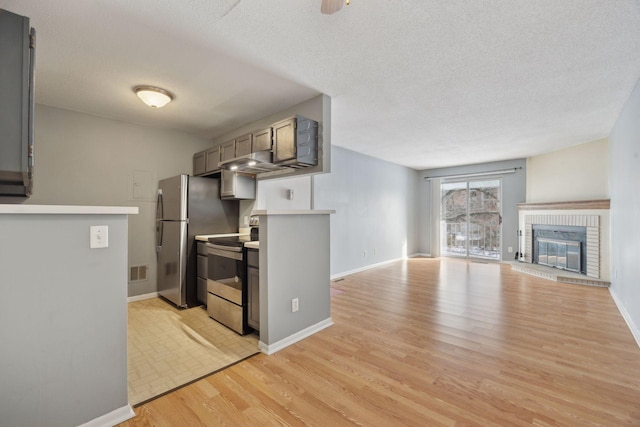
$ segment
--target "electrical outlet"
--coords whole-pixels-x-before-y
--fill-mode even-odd
[[[363,257],[366,258],[367,256],[367,252],[365,249],[363,252]]]
[[[508,247],[508,253],[513,253],[513,247]]]
[[[292,312],[297,312],[299,309],[299,302],[298,298],[293,298],[291,302],[291,306]]]
[[[108,248],[108,226],[90,226],[90,248]]]

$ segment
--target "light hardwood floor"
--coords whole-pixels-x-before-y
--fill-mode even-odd
[[[346,292],[332,298],[332,317],[336,325],[271,356],[259,355],[135,409],[137,416],[122,426],[183,426],[212,425],[245,426],[286,425],[347,426],[640,426],[640,350],[606,289],[557,283],[511,271],[508,265],[475,263],[462,260],[421,258],[402,261],[347,277],[332,285]]]

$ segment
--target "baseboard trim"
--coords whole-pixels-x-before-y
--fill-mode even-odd
[[[336,274],[330,276],[330,280],[334,280],[346,276],[360,272],[375,268],[388,264],[406,259],[405,257],[398,258],[389,260],[374,264],[372,264],[351,270],[344,272]]]
[[[111,427],[121,423],[132,418],[136,415],[131,406],[128,403],[127,405],[117,409],[111,412],[87,422],[78,427]]]
[[[128,303],[145,300],[153,298],[159,297],[159,293],[157,292],[151,292],[153,293],[144,294],[130,297],[126,298]]]
[[[365,266],[359,268],[336,274],[330,276],[331,281],[339,278],[360,272],[379,267],[394,262],[416,257],[428,257],[433,258],[431,254],[415,253],[404,257],[396,258],[378,263]]]
[[[334,324],[331,318],[327,318],[292,335],[276,342],[272,344],[267,344],[260,340],[257,347],[265,354],[270,355],[280,350],[306,338]]]
[[[608,288],[613,300],[628,326],[638,346],[640,347],[640,330],[634,322],[630,315],[612,287]]]

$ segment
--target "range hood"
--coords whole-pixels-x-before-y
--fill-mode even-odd
[[[274,171],[283,169],[283,167],[272,164],[272,155],[271,151],[259,151],[220,162],[219,167],[223,169],[255,174]]]

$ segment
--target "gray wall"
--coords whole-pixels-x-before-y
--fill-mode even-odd
[[[272,345],[295,334],[329,319],[331,315],[330,304],[329,259],[329,231],[330,215],[274,215],[260,216],[260,308],[260,340],[263,344]],[[295,298],[299,298],[299,311],[292,313],[291,302]]]
[[[638,187],[640,179],[640,86],[637,85],[622,112],[609,138],[611,151],[610,155],[611,235],[611,291],[636,337],[640,345],[640,202],[640,191]]]
[[[436,177],[450,175],[467,174],[522,167],[513,174],[503,174],[502,179],[502,211],[503,219],[502,230],[503,234],[502,243],[502,260],[507,261],[513,260],[518,247],[517,231],[518,227],[518,214],[517,203],[525,203],[526,183],[526,159],[513,160],[470,165],[420,171],[419,195],[420,201],[420,252],[429,254],[433,252],[431,240],[431,225],[433,221],[428,201],[431,196],[429,182],[423,177]],[[515,252],[511,253],[506,252],[508,247],[512,247]]]
[[[129,284],[128,296],[139,295],[157,291],[156,280],[155,227],[155,195],[158,180],[182,173],[192,174],[192,155],[210,145],[211,141],[178,132],[141,126],[45,106],[37,105],[35,117],[35,184],[34,195],[25,203],[34,204],[52,204],[138,206],[140,214],[130,217],[129,238],[129,265],[149,265],[148,280]]]
[[[0,355],[0,426],[73,426],[82,424],[128,405],[127,388],[127,324],[126,297],[127,215],[14,215],[0,214],[0,291],[3,303],[0,313],[0,336],[2,340]],[[89,249],[89,229],[91,225],[108,225],[109,248]]]
[[[418,247],[417,204],[416,202],[418,171],[357,153],[337,146],[332,146],[332,169],[330,174],[318,175],[314,176],[313,194],[313,205],[315,209],[332,209],[337,212],[331,216],[331,275],[334,276],[375,264],[414,254]]]

